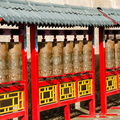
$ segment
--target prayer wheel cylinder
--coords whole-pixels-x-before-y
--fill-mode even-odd
[[[114,68],[115,66],[115,42],[112,40],[108,39],[105,44],[106,48],[105,46],[106,60],[106,68]]]
[[[83,42],[81,41],[75,41],[73,47],[74,45],[73,50],[73,72],[82,72],[83,70]]]
[[[115,67],[120,67],[120,41],[117,41],[115,44]]]
[[[83,44],[83,71],[91,71],[92,69],[92,41],[84,41]]]
[[[39,45],[39,56],[38,60],[39,70],[39,76],[52,76],[53,75],[52,72],[53,74],[52,69],[53,69],[52,64],[52,42],[41,42],[37,45]]]
[[[52,55],[53,69],[53,75],[62,75],[63,73],[63,42],[53,42]]]
[[[8,82],[8,76],[7,65],[7,61],[8,47],[8,43],[0,43],[0,83]]]
[[[8,73],[9,73],[8,77],[9,81],[18,81],[22,80],[22,44],[19,42],[11,42],[9,43],[8,44],[8,49],[9,47],[8,52]]]
[[[73,71],[73,42],[67,41],[64,42],[63,53],[63,64],[64,68],[63,69],[64,73],[72,73]]]

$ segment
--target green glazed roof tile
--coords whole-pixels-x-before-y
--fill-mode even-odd
[[[31,24],[55,26],[97,26],[114,26],[113,22],[109,19],[105,17],[95,8],[84,7],[80,6],[64,5],[54,4],[50,3],[46,3],[32,2],[28,0],[0,0],[0,17],[3,18],[4,22],[8,23],[12,22],[14,24],[24,23],[27,24]],[[107,11],[114,20],[117,15],[116,22],[117,20],[120,24],[120,10],[116,10],[110,9],[112,10],[106,10],[106,9],[103,11]],[[113,12],[112,13],[109,11],[113,10]],[[116,12],[115,14],[114,16],[114,12]]]

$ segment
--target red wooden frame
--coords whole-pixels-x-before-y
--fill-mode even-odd
[[[105,40],[104,36],[107,35],[111,35],[120,34],[120,30],[104,30],[104,27],[100,27],[99,30],[99,46],[100,62],[100,92],[101,108],[101,112],[100,116],[102,117],[118,115],[120,114],[111,114],[107,113],[107,97],[112,95],[120,93],[120,89],[118,87],[116,90],[110,91],[107,92],[106,89],[106,76],[111,75],[115,75],[119,74],[119,70],[116,70],[119,68],[112,68],[113,70],[112,72],[108,72],[105,70],[107,70],[106,66],[105,57]],[[113,109],[120,109],[120,107],[110,107]]]
[[[22,42],[22,80],[20,81],[12,82],[0,83],[0,93],[10,92],[11,91],[15,91],[22,90],[24,93],[24,109],[16,112],[0,115],[0,120],[11,119],[16,117],[20,117],[20,120],[28,120],[28,85],[27,70],[27,58],[26,43],[27,45],[26,40],[26,26],[24,25],[19,25],[19,28],[17,29],[0,29],[0,35],[9,35],[13,36],[14,35],[18,35],[19,37],[19,41]]]
[[[74,30],[41,30],[37,30],[37,26],[35,25],[30,25],[30,33],[31,51],[31,68],[32,86],[31,85],[32,93],[32,119],[35,120],[40,120],[40,112],[46,110],[59,107],[62,106],[64,106],[64,119],[66,120],[70,120],[70,104],[82,101],[89,100],[90,100],[89,105],[89,111],[90,111],[88,116],[83,115],[78,117],[95,117],[95,73],[94,56],[94,36],[93,38],[94,32],[94,28],[90,26],[88,30],[78,30],[80,31]],[[44,81],[39,81],[40,77],[39,75],[38,77],[38,48],[37,44],[38,40],[38,35],[42,35],[43,37],[46,35],[82,35],[89,35],[89,40],[93,41],[92,56],[92,71],[83,71],[85,72],[83,73],[88,72],[88,75],[89,73],[91,78],[92,76],[93,81],[92,82],[92,94],[87,96],[80,97],[75,97],[74,99],[64,100],[66,101],[60,101],[59,98],[59,93],[57,97],[58,101],[55,103],[45,105],[41,106],[39,104],[39,88],[40,86],[44,86],[48,85],[55,84],[59,87],[59,84],[62,82],[74,81],[77,83],[78,79],[79,81],[80,79],[79,75],[78,77],[75,76],[70,79],[68,78],[70,77],[65,77],[65,78],[61,80],[55,79],[48,82]],[[87,75],[83,75],[81,78],[86,79],[84,78],[89,78]],[[78,90],[78,88],[76,84],[76,90],[77,92]],[[76,95],[78,96],[78,93],[76,92]],[[74,74],[76,73],[71,73]],[[64,76],[66,76],[65,74]],[[59,92],[58,90],[57,92]]]

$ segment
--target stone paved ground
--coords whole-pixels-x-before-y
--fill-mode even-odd
[[[99,117],[95,118],[81,118],[77,117],[70,119],[73,120],[120,120],[120,115],[118,116],[110,116],[106,118],[97,118]],[[114,109],[108,109],[108,113],[116,113],[120,114],[120,110]]]
[[[109,117],[105,118],[76,118],[70,120],[120,120],[120,117]]]
[[[99,115],[97,115],[96,118],[82,118],[78,117],[79,115],[88,114],[89,114],[88,107],[89,109],[89,107],[85,101],[85,103],[81,103],[77,102],[79,103],[75,105],[76,104],[72,104],[71,107],[71,120],[120,120],[120,113],[120,109],[110,109],[106,110],[108,111],[108,113],[112,114],[114,113],[119,114],[119,116],[108,116],[105,118],[99,118]],[[55,109],[49,111],[45,111],[42,113],[41,114],[41,120],[64,120],[64,118],[63,107]],[[108,108],[115,106],[120,107],[120,95],[115,95],[111,98],[110,96],[110,101],[108,98]],[[100,113],[100,106],[101,105],[97,104],[96,110],[98,114]],[[85,106],[82,106],[83,105]]]

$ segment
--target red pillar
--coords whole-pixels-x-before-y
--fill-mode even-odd
[[[106,80],[105,71],[106,73],[105,68],[106,68],[105,65],[105,48],[104,33],[104,27],[100,27],[99,30],[99,48],[100,62],[100,93],[101,107],[101,114],[104,115],[107,113],[107,103],[106,88]]]
[[[36,47],[37,33],[37,26],[33,25],[30,25],[30,34],[31,50],[31,84],[32,88],[31,86],[32,92],[32,120],[40,120],[39,107],[39,94],[38,79],[38,52]]]
[[[64,120],[70,120],[70,105],[69,104],[65,106],[64,109]]]
[[[21,28],[24,32],[24,35],[19,35],[19,41],[22,42],[22,79],[24,82],[24,105],[25,115],[24,116],[19,119],[21,120],[28,120],[28,79],[27,75],[28,77],[27,70],[27,53],[26,48],[27,44],[26,39],[26,26],[24,25],[19,25],[19,31]]]

